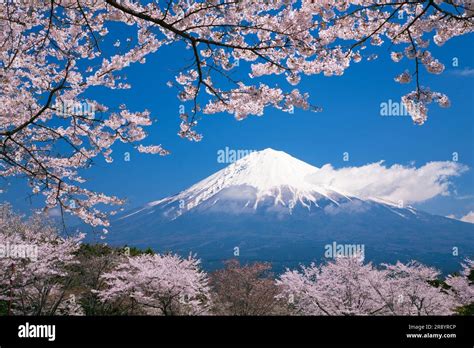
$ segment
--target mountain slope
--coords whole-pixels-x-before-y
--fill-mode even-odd
[[[390,262],[413,259],[435,265],[447,271],[456,270],[463,256],[472,256],[474,252],[474,225],[418,211],[410,207],[401,208],[394,204],[376,198],[364,199],[329,186],[322,187],[309,181],[308,177],[319,169],[280,151],[267,149],[249,155],[212,175],[176,195],[152,202],[141,208],[118,217],[113,222],[107,239],[109,243],[135,245],[145,247],[150,246],[160,251],[172,251],[182,253],[196,252],[208,267],[217,266],[220,260],[231,258],[237,253],[243,260],[264,260],[273,261],[277,267],[289,267],[299,263],[323,258],[326,246],[334,243],[364,245],[366,258],[379,262]],[[459,255],[453,255],[453,248],[457,248]]]

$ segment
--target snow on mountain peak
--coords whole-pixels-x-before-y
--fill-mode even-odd
[[[264,150],[251,153],[245,157],[237,161],[210,177],[219,181],[225,186],[246,185],[254,187],[261,191],[275,187],[287,185],[296,188],[305,189],[309,188],[306,176],[313,173],[319,169],[293,157],[282,151],[277,151],[269,148]]]
[[[255,191],[255,198],[246,202],[256,208],[263,199],[273,199],[275,205],[291,206],[300,203],[310,209],[311,201],[315,206],[318,199],[326,198],[337,204],[337,197],[348,197],[328,187],[322,187],[308,181],[309,176],[320,169],[291,156],[284,152],[268,148],[261,151],[255,151],[231,164],[221,170],[174,196],[150,203],[149,206],[154,206],[162,203],[181,202],[187,209],[191,209],[224,190],[239,187],[249,187]]]

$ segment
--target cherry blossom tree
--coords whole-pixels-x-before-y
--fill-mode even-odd
[[[446,315],[453,314],[456,306],[456,302],[452,296],[440,286],[433,286],[432,282],[438,279],[441,273],[440,271],[432,267],[426,266],[414,261],[405,264],[398,262],[394,265],[383,264],[386,273],[387,285],[383,292],[381,291],[383,297],[391,299],[390,311],[396,315]]]
[[[277,314],[279,309],[279,302],[276,297],[278,294],[278,289],[275,284],[271,270],[271,264],[259,262],[241,266],[238,260],[234,259],[226,262],[224,269],[218,270],[211,274],[211,286],[214,294],[213,303],[214,312],[221,315],[266,315]]]
[[[73,267],[74,277],[73,286],[79,289],[79,302],[86,316],[89,315],[95,316],[100,315],[118,315],[127,314],[127,303],[126,299],[119,299],[116,301],[101,301],[98,291],[107,287],[106,281],[101,275],[112,271],[117,264],[122,261],[124,250],[115,248],[102,244],[82,244],[77,254],[77,259],[78,263]],[[122,306],[122,302],[126,303]]]
[[[435,269],[413,262],[406,264],[398,262],[394,265],[384,265],[380,270],[370,263],[364,264],[362,257],[339,257],[320,266],[313,264],[308,267],[302,267],[301,271],[287,270],[276,282],[282,289],[279,297],[285,298],[296,313],[310,315],[446,315],[453,314],[457,303],[450,294],[440,287],[433,286],[430,282],[436,280],[440,273]]]
[[[337,257],[335,261],[319,266],[313,263],[308,267],[302,266],[301,271],[288,270],[277,280],[277,284],[283,289],[279,297],[285,297],[298,314],[323,315],[373,315],[378,314],[385,309],[385,303],[376,292],[376,289],[380,289],[384,284],[383,274],[376,269],[370,264],[364,265],[362,257]]]
[[[146,254],[133,257],[128,257],[120,263],[110,272],[102,276],[107,284],[106,288],[98,291],[100,298],[104,301],[115,300],[119,298],[127,298],[131,300],[131,305],[148,314],[163,315],[194,315],[206,313],[210,302],[210,293],[207,275],[199,269],[200,261],[192,256],[185,258],[173,254],[161,255],[157,254],[153,255]]]
[[[59,236],[56,228],[47,221],[44,216],[37,214],[25,221],[11,211],[9,206],[0,206],[0,300],[7,303],[9,314],[33,315],[50,315],[65,314],[70,315],[83,314],[73,294],[67,293],[70,289],[71,276],[69,267],[75,263],[75,254],[84,235],[64,238]]]
[[[449,105],[449,98],[441,92],[434,92],[421,84],[422,66],[429,73],[438,74],[444,71],[444,65],[429,52],[431,44],[441,46],[451,38],[473,32],[472,2],[465,0],[301,0],[274,0],[270,1],[234,0],[117,1],[71,0],[33,1],[29,4],[25,1],[5,1],[0,4],[0,63],[2,87],[0,94],[0,175],[4,177],[27,175],[34,194],[44,194],[47,208],[58,206],[64,211],[74,214],[91,225],[108,225],[107,218],[100,206],[106,204],[121,204],[123,200],[86,189],[80,171],[87,168],[100,156],[110,163],[115,142],[134,143],[139,152],[164,155],[169,153],[159,145],[145,144],[146,128],[152,124],[152,116],[148,110],[131,111],[124,105],[105,105],[98,99],[105,89],[130,89],[123,70],[135,63],[145,63],[147,56],[158,53],[163,46],[175,44],[178,48],[186,48],[191,61],[168,85],[177,89],[179,99],[190,104],[190,112],[181,114],[179,136],[198,142],[202,137],[195,129],[200,115],[226,112],[241,120],[251,115],[261,116],[269,106],[290,113],[296,108],[320,110],[310,102],[308,93],[297,88],[303,76],[321,74],[328,76],[341,75],[354,63],[376,58],[375,50],[386,42],[390,47],[392,60],[406,65],[394,79],[401,83],[413,83],[415,88],[402,98],[415,123],[422,124],[427,120],[428,104],[435,102],[444,107]],[[267,75],[283,81],[271,84],[266,80]]]
[[[471,275],[474,271],[474,263],[471,259],[466,259],[464,264],[462,262],[462,270],[460,275],[449,275],[446,280],[446,284],[451,287],[450,291],[452,292],[459,306],[473,305],[474,301],[474,285],[472,281]]]

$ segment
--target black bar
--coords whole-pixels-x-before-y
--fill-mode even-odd
[[[290,346],[319,343],[330,344],[411,344],[417,346],[433,346],[437,345],[474,347],[474,317],[453,316],[449,317],[295,317],[154,317],[147,316],[123,317],[17,317],[0,317],[0,348],[16,345],[32,345],[45,344],[49,345],[86,344],[129,344],[133,346],[159,343],[163,345],[184,344],[188,345],[211,344],[282,344]],[[27,323],[38,325],[55,324],[55,339],[52,343],[46,338],[18,338],[19,326]],[[439,338],[424,336],[432,334],[451,335]],[[419,334],[423,337],[409,338],[407,334]]]

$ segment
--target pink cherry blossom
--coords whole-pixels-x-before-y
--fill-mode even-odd
[[[280,297],[288,300],[289,305],[293,307],[296,313],[307,315],[452,315],[458,305],[472,303],[472,287],[468,283],[466,279],[461,277],[449,278],[448,282],[455,287],[454,291],[461,300],[456,299],[453,294],[439,287],[434,286],[429,283],[439,278],[440,272],[433,268],[414,262],[405,264],[398,262],[394,265],[383,264],[379,269],[370,263],[364,264],[362,257],[338,257],[334,260],[319,266],[312,264],[308,267],[302,266],[300,271],[288,270],[277,279],[277,284],[281,289]]]
[[[64,296],[68,289],[65,285],[70,274],[69,267],[77,262],[75,258],[75,252],[79,249],[83,234],[65,238],[58,235],[58,231],[39,214],[35,214],[29,221],[24,221],[20,216],[13,214],[9,206],[2,205],[0,209],[0,243],[3,254],[0,258],[0,299],[8,303],[10,314],[33,315],[53,315],[57,314],[76,315],[82,314],[82,310],[76,302]],[[19,249],[25,251],[19,253]]]
[[[210,304],[210,292],[207,275],[199,269],[200,261],[194,257],[182,258],[177,255],[168,254],[164,255],[154,254],[156,255],[143,255],[126,258],[109,273],[102,275],[108,286],[98,294],[104,301],[116,299],[122,297],[128,298],[133,301],[148,314],[163,315],[179,315],[184,314],[188,315],[205,314]]]

